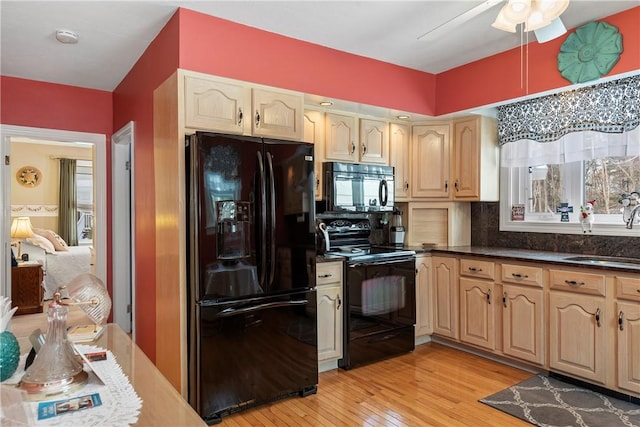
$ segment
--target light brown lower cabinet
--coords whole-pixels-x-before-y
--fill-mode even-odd
[[[433,305],[434,309],[433,330],[434,334],[454,339],[458,339],[459,335],[458,324],[459,311],[458,298],[458,282],[457,259],[452,257],[446,257],[434,256],[432,260],[433,273],[434,281],[433,285],[434,295]]]
[[[432,270],[432,260],[430,256],[416,256],[416,315],[415,336],[421,336],[433,333],[432,290],[431,280]]]
[[[606,341],[606,307],[604,297],[568,292],[551,291],[549,298],[549,325],[550,369],[580,377],[593,382],[604,384],[606,379],[606,362],[607,354],[605,346]]]
[[[502,342],[503,348],[503,353],[539,365],[544,365],[545,358],[544,349],[544,330],[545,324],[543,304],[544,297],[542,289],[503,284],[502,306],[503,318]]]
[[[490,281],[460,277],[460,341],[478,346],[491,351],[495,349],[496,338],[495,317],[495,310],[496,304],[492,302],[493,295],[494,283]]]
[[[640,303],[636,302],[624,302],[618,301],[616,305],[618,318],[616,323],[618,332],[617,337],[617,380],[619,389],[620,388],[640,395]]]

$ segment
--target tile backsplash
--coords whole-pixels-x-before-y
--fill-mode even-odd
[[[581,254],[640,258],[640,237],[622,236],[611,236],[518,232],[499,232],[499,202],[472,202],[471,207],[471,242],[472,246],[493,247],[500,247],[574,253]]]

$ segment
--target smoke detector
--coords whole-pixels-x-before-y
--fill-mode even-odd
[[[74,44],[78,42],[79,38],[78,34],[70,30],[57,30],[56,33],[56,38],[59,42],[67,44]]]

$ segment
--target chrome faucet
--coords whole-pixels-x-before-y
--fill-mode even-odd
[[[626,224],[626,228],[628,229],[632,229],[635,218],[637,214],[640,209],[640,204],[637,204],[631,211],[627,220]]]

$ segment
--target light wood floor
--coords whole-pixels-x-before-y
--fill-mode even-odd
[[[529,424],[482,404],[478,400],[532,376],[533,374],[435,343],[419,345],[413,353],[347,371],[339,369],[319,374],[318,393],[304,398],[293,397],[224,417],[221,426],[441,426],[531,426]]]

